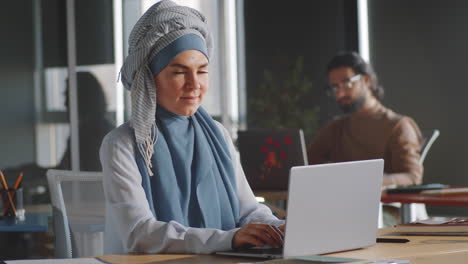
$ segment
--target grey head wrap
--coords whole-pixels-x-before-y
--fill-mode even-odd
[[[155,120],[156,108],[156,89],[153,75],[148,65],[156,55],[163,49],[174,41],[183,36],[190,34],[194,34],[200,37],[205,42],[207,49],[209,58],[212,53],[212,39],[206,23],[206,19],[201,13],[194,9],[184,6],[180,6],[169,0],[165,0],[155,4],[145,12],[135,25],[129,37],[129,47],[128,54],[121,69],[121,79],[125,88],[131,91],[132,110],[130,124],[134,131],[137,147],[145,161],[149,175],[153,174],[151,170],[151,158],[154,151],[154,147],[157,137],[157,133]]]

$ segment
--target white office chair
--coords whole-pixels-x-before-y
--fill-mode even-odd
[[[406,213],[401,213],[402,218],[399,220],[403,223],[412,222],[429,218],[426,208],[425,204],[416,203],[408,204],[392,203],[391,205],[398,207],[401,207],[400,211],[404,211]],[[422,165],[432,145],[438,137],[440,135],[440,131],[437,129],[432,129],[428,130],[422,130],[423,138],[420,153],[420,159],[419,161]],[[379,218],[379,227],[384,227],[382,215]],[[402,216],[409,216],[405,218]]]
[[[101,255],[103,254],[103,235],[105,219],[105,204],[101,172],[79,172],[59,170],[48,170],[47,175],[53,209],[53,219],[55,238],[55,254],[57,258],[70,258]]]
[[[437,129],[433,129],[431,130],[426,130],[422,132],[423,136],[423,139],[420,154],[420,162],[422,165],[428,152],[432,145],[438,137],[440,135],[440,131]]]
[[[428,130],[422,130],[423,138],[420,153],[420,159],[419,161],[422,165],[432,145],[438,137],[440,135],[440,131],[437,129],[432,129]],[[410,206],[402,209],[405,210],[409,210],[410,219],[400,219],[404,222],[412,222],[428,218],[428,216],[425,204],[414,203],[409,205]]]

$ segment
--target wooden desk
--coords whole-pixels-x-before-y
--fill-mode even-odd
[[[382,192],[381,201],[385,203],[399,202],[404,204],[415,203],[421,203],[429,205],[457,206],[468,206],[468,194],[447,195],[431,196],[426,195],[422,195],[418,193],[399,193],[389,194],[385,192]]]
[[[412,264],[433,264],[437,263],[464,264],[468,263],[468,237],[450,237],[408,236],[411,242],[405,243],[380,243],[368,248],[336,253],[327,255],[331,256],[371,260],[388,259],[409,259]],[[110,263],[120,264],[135,263],[135,264],[162,263],[229,263],[252,262],[259,262],[259,259],[255,259],[234,257],[224,257],[212,255],[173,255],[156,254],[152,255],[108,255],[98,257]],[[378,234],[383,237],[390,232],[389,229],[381,229]]]
[[[344,252],[331,254],[331,256],[344,257],[375,260],[380,259],[390,259],[392,258],[407,259],[419,258],[431,256],[451,254],[455,253],[464,255],[466,259],[462,263],[467,263],[468,259],[468,237],[458,236],[395,236],[387,235],[392,232],[392,228],[384,228],[379,230],[379,237],[389,237],[406,238],[411,241],[407,243],[378,243],[371,247],[363,249]],[[454,263],[449,261],[443,261],[442,263]]]
[[[388,194],[383,190],[381,198],[381,202],[387,203],[398,202],[407,204],[408,203],[422,203],[432,205],[459,206],[468,206],[468,194],[449,195],[441,196],[424,196],[417,193],[408,193]],[[260,192],[255,192],[255,196],[259,196],[269,200],[287,200],[288,196],[287,191],[258,191]]]
[[[402,224],[410,221],[411,216],[410,203],[420,203],[430,205],[453,206],[464,206],[468,207],[468,194],[445,195],[437,196],[422,195],[418,193],[401,193],[389,194],[384,191],[382,191],[381,202],[386,203],[392,203],[397,202],[402,204],[400,211]],[[287,191],[261,191],[255,192],[255,196],[259,196],[264,198],[267,200],[278,201],[286,201],[288,197]],[[286,207],[284,202],[284,206],[272,206],[267,203],[278,216],[286,216]]]
[[[99,258],[107,262],[114,264],[142,264],[159,263],[163,263],[170,264],[168,263],[179,264],[191,263],[208,264],[233,263],[250,262],[252,263],[261,261],[263,260],[256,258],[258,259],[235,257],[228,257],[213,255],[182,255],[160,254],[155,254],[151,255],[109,255],[99,256]]]
[[[288,192],[286,191],[257,191],[259,192],[255,192],[255,196],[263,197],[264,198],[268,200],[287,200],[288,196]]]
[[[446,195],[434,196],[422,195],[418,193],[397,193],[389,194],[385,192],[382,192],[381,201],[384,203],[389,203],[398,202],[402,204],[400,210],[401,218],[403,223],[410,222],[411,217],[410,203],[420,203],[428,205],[456,206],[468,206],[468,194]]]

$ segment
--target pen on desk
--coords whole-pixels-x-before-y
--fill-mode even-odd
[[[381,243],[406,243],[410,241],[411,240],[406,239],[394,238],[378,238],[377,237],[376,242]]]

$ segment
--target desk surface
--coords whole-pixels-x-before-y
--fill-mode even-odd
[[[286,191],[255,191],[255,196],[263,197],[264,198],[270,200],[287,200],[288,196],[288,192]]]
[[[48,218],[50,215],[50,213],[25,213],[25,220],[21,221],[15,219],[7,218],[0,218],[0,232],[46,232],[48,229]]]
[[[468,237],[447,237],[412,236],[408,236],[411,242],[405,243],[380,243],[368,248],[349,251],[331,254],[327,254],[331,256],[364,259],[368,260],[391,259],[409,259],[412,264],[433,264],[437,263],[466,264],[468,259]],[[225,257],[209,255],[170,255],[156,254],[154,255],[110,255],[100,256],[100,258],[111,263],[121,264],[132,263],[138,264],[149,263],[223,263],[258,262],[260,259],[255,259],[232,257]],[[380,236],[386,236],[390,229],[381,229],[379,232]]]
[[[404,259],[437,255],[441,255],[457,253],[464,254],[466,258],[465,263],[468,259],[468,237],[458,236],[404,236],[411,241],[407,243],[378,243],[372,247],[356,250],[331,254],[331,256],[367,259],[388,259],[395,258]],[[401,238],[402,236],[394,236],[386,235],[392,232],[392,228],[384,228],[379,230],[379,237],[394,237]],[[443,263],[453,263],[448,260]]]
[[[457,206],[468,206],[468,194],[447,195],[443,196],[435,196],[423,195],[416,193],[401,193],[387,194],[386,192],[382,192],[381,201],[385,203],[399,202],[402,203],[421,203],[429,205]]]
[[[406,203],[422,203],[430,205],[458,206],[468,206],[468,194],[447,195],[443,196],[435,196],[423,195],[416,193],[400,193],[388,194],[384,191],[382,192],[381,201],[384,203],[391,203],[395,202]],[[254,195],[264,197],[265,199],[276,200],[287,200],[287,191],[257,191]]]

